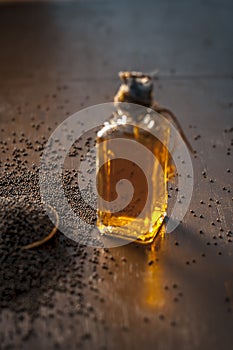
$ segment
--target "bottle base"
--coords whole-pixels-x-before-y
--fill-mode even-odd
[[[142,230],[140,229],[142,224],[141,224],[140,220],[134,220],[130,225],[130,231],[128,226],[124,227],[124,225],[119,226],[113,224],[111,219],[111,226],[106,226],[99,222],[97,224],[100,234],[109,238],[116,238],[123,239],[124,241],[140,243],[141,244],[149,244],[153,242],[160,230],[164,222],[165,216],[166,218],[166,213],[160,213],[157,217],[154,223],[146,233],[141,234]],[[122,224],[125,220],[120,218]]]

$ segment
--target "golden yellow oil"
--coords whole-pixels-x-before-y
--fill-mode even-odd
[[[167,193],[167,183],[168,175],[172,170],[169,153],[167,148],[169,137],[169,129],[163,130],[163,142],[160,141],[148,131],[136,126],[126,125],[118,125],[110,127],[97,138],[97,188],[100,197],[104,199],[104,205],[99,199],[97,214],[97,225],[100,232],[108,236],[112,236],[125,239],[131,241],[136,240],[142,243],[148,243],[152,242],[161,227],[166,214],[168,194]],[[114,158],[117,152],[111,147],[111,143],[102,142],[117,138],[132,140],[141,143],[150,152],[154,155],[154,160],[153,164],[145,159],[145,168],[141,169],[135,162],[128,159],[118,158]],[[133,196],[129,204],[122,209],[116,212],[111,212],[107,204],[115,200],[117,196],[116,185],[122,179],[127,179],[132,184],[134,191]],[[142,153],[138,152],[137,157],[147,157],[147,152]],[[103,165],[98,169],[99,163]]]

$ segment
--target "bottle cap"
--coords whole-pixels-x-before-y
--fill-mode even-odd
[[[133,72],[124,71],[126,72],[119,72],[119,76],[122,82],[122,83],[114,98],[114,102],[126,102],[133,103],[146,106],[147,107],[151,107],[153,102],[153,95],[152,97],[153,87],[152,78],[148,75],[140,72],[136,72],[132,71]]]

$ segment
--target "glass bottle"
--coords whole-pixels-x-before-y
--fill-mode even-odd
[[[170,141],[170,134],[169,123],[151,108],[152,102],[152,91],[153,87],[151,78],[140,73],[127,73],[120,74],[123,83],[115,97],[115,109],[109,119],[105,122],[103,127],[97,134],[97,182],[98,194],[97,225],[100,232],[105,235],[121,238],[131,241],[137,240],[142,243],[148,243],[152,242],[160,229],[166,214],[168,194],[167,189],[167,180],[173,171],[173,167],[167,145]],[[134,187],[130,202],[124,206],[120,205],[120,209],[113,211],[111,205],[117,197],[117,187],[122,187],[120,191],[122,198],[121,205],[124,201],[124,195],[127,191],[129,183]],[[128,182],[120,184],[121,179],[126,179]],[[114,140],[118,142],[109,142]]]

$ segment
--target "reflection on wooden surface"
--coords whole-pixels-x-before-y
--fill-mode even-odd
[[[0,243],[0,348],[5,349],[94,349],[98,350],[133,349],[200,350],[232,349],[233,286],[232,247],[232,59],[229,44],[232,40],[232,6],[230,2],[177,1],[173,3],[165,1],[95,1],[0,5],[0,140],[1,154],[0,177],[0,215],[1,238]],[[39,199],[36,183],[37,169],[45,142],[55,127],[69,115],[87,106],[110,101],[116,90],[118,70],[137,69],[148,72],[159,68],[158,78],[155,82],[155,99],[174,110],[198,154],[193,160],[195,187],[189,211],[180,226],[171,234],[158,235],[153,248],[130,245],[107,250],[84,247],[73,243],[61,234],[41,249],[26,252],[12,251],[12,244],[44,233],[49,222],[44,216],[31,222],[36,211],[35,201]],[[69,157],[70,173],[66,173],[66,182],[75,187],[75,180],[71,178],[78,165],[76,157]],[[25,207],[32,206],[31,217],[26,220]],[[173,185],[169,195],[177,192]],[[3,205],[8,202],[8,211]]]

